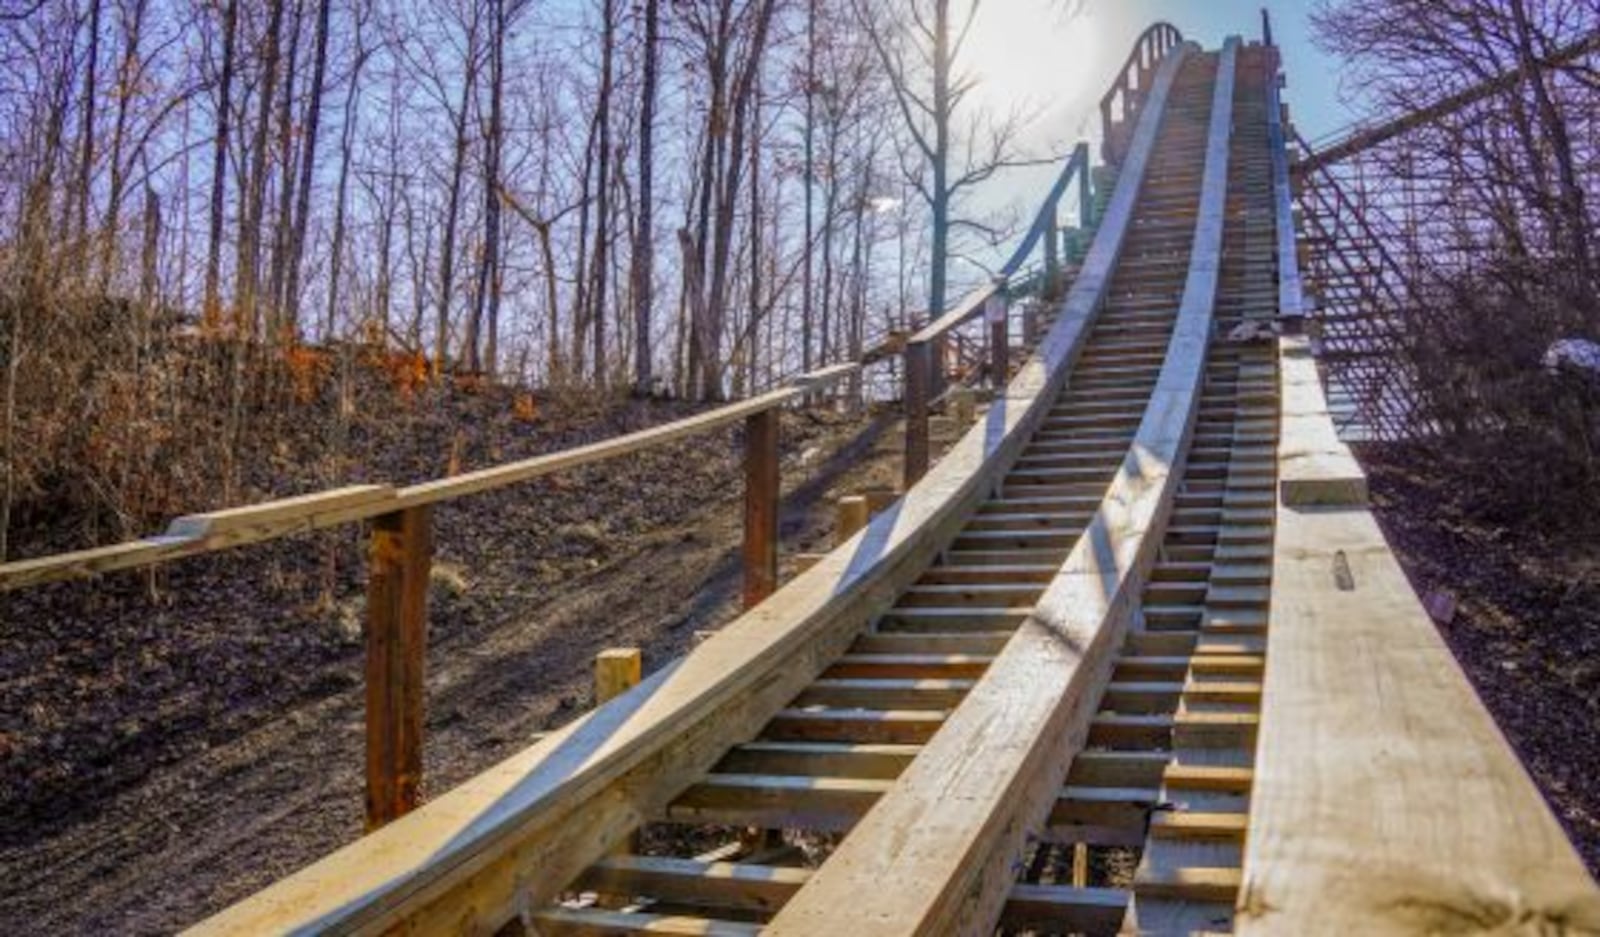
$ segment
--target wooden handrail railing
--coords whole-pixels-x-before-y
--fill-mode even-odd
[[[1100,103],[1103,131],[1103,158],[1109,164],[1120,164],[1125,155],[1126,141],[1116,129],[1130,127],[1144,101],[1153,70],[1172,49],[1184,41],[1181,31],[1167,22],[1160,22],[1147,29],[1138,39],[1112,85]],[[1120,113],[1115,112],[1120,103]]]
[[[929,461],[929,412],[932,402],[943,394],[942,345],[949,334],[983,314],[989,321],[990,378],[996,388],[1004,385],[1009,369],[1009,319],[1006,303],[1012,280],[1042,243],[1045,293],[1053,293],[1059,286],[1061,264],[1058,207],[1074,180],[1079,184],[1080,226],[1087,228],[1092,220],[1092,193],[1090,189],[1090,152],[1087,143],[1079,143],[1067,160],[1023,240],[990,282],[969,292],[949,310],[908,338],[905,349],[905,399],[906,417],[904,482],[907,489],[927,473]]]
[[[366,625],[367,829],[380,827],[415,807],[421,776],[421,741],[428,582],[432,563],[432,506],[573,468],[604,461],[739,423],[745,423],[744,605],[751,608],[777,588],[779,468],[779,410],[790,402],[829,387],[859,371],[862,365],[850,362],[815,371],[771,392],[674,422],[592,444],[412,486],[363,485],[178,518],[159,536],[90,550],[0,564],[0,591],[163,564],[180,558],[260,543],[299,533],[371,521]]]
[[[1093,221],[1089,145],[1080,142],[1063,169],[1023,241],[992,281],[971,291],[946,312],[911,336],[906,342],[904,390],[906,420],[903,477],[907,490],[926,474],[930,460],[929,421],[931,404],[944,393],[943,345],[948,335],[983,314],[989,319],[990,378],[996,388],[1004,386],[1009,368],[1009,317],[1004,303],[1011,290],[1011,281],[1043,240],[1045,293],[1058,289],[1061,266],[1058,211],[1060,202],[1073,179],[1078,179],[1081,227],[1088,228]],[[1107,161],[1119,164],[1124,154],[1112,127],[1132,127],[1156,67],[1184,40],[1180,30],[1164,21],[1149,28],[1139,38],[1101,104],[1106,136],[1105,153]],[[1113,105],[1121,100],[1121,114],[1113,120]]]

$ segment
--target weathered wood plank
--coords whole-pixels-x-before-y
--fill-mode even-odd
[[[1279,513],[1262,721],[1238,925],[1238,934],[1407,934],[1461,929],[1600,932],[1600,893],[1427,616],[1369,512],[1361,508],[1284,507]]]
[[[366,828],[370,832],[412,811],[418,803],[422,772],[424,681],[427,629],[427,594],[432,553],[431,507],[421,506],[381,516],[374,521],[371,535],[365,637],[366,782],[365,787]]]
[[[55,581],[91,577],[115,571],[151,566],[187,557],[371,519],[393,511],[451,500],[580,466],[623,456],[672,441],[702,434],[777,408],[843,380],[860,369],[857,364],[841,364],[804,375],[788,386],[693,417],[594,444],[400,489],[385,485],[357,486],[177,518],[161,536],[82,551],[0,564],[0,592]]]
[[[393,510],[396,490],[386,485],[364,485],[204,514],[188,515],[174,520],[163,534],[132,542],[45,557],[0,564],[0,591],[14,590],[53,581],[93,577],[116,571],[145,567],[179,559],[363,520]]]

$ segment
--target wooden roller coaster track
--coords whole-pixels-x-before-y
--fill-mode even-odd
[[[1137,97],[1116,128],[1117,179],[1089,251],[1025,361],[1007,361],[1005,327],[994,330],[994,374],[1011,374],[964,436],[856,534],[789,583],[755,588],[748,611],[679,660],[517,755],[193,928],[196,934],[328,933],[749,934],[1155,934],[1600,933],[1600,893],[1423,612],[1367,508],[1365,477],[1335,432],[1308,344],[1293,332],[1301,306],[1276,49],[1235,39],[1210,54],[1159,26],[1142,40],[1114,95]],[[324,495],[316,510],[219,519],[186,542],[127,549],[191,551],[285,529],[376,517],[380,535],[426,542],[403,511],[560,466],[544,461],[415,488]],[[979,293],[904,344],[909,406],[926,416],[931,343],[987,307],[1004,283]],[[114,568],[128,555],[114,550],[57,567],[0,568],[0,583]],[[833,372],[701,420],[753,419],[839,375]],[[1043,215],[1050,242],[1066,172]],[[751,491],[771,468],[752,458]]]

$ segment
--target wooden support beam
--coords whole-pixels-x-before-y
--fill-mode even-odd
[[[987,302],[986,317],[989,327],[990,372],[991,384],[997,391],[1004,388],[1009,378],[1009,315],[1005,277],[995,279],[995,292]]]
[[[1049,219],[1044,229],[1044,270],[1045,282],[1042,294],[1049,297],[1058,296],[1061,285],[1061,267],[1059,227],[1059,221],[1057,217],[1057,204],[1053,202],[1048,206]]]
[[[753,607],[775,592],[778,584],[778,533],[780,486],[779,443],[780,413],[775,410],[766,410],[747,417],[745,437],[745,498],[743,556],[744,573],[743,600],[745,609]]]
[[[427,605],[432,550],[431,509],[423,505],[380,516],[373,521],[370,549],[366,637],[366,829],[371,832],[416,808],[421,783]]]
[[[929,410],[931,397],[932,361],[930,343],[913,342],[907,345],[905,352],[905,440],[903,464],[904,487],[908,490],[926,474],[929,466]]]

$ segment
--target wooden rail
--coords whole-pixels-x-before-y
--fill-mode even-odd
[[[1112,86],[1100,102],[1103,136],[1103,157],[1108,164],[1120,165],[1127,152],[1129,134],[1139,110],[1143,107],[1148,94],[1152,71],[1169,52],[1183,43],[1182,33],[1169,23],[1161,22],[1150,27],[1139,37]]]
[[[1279,476],[1262,718],[1236,927],[1239,934],[1323,933],[1401,934],[1455,930],[1600,933],[1600,893],[1426,613],[1370,512],[1366,474],[1336,432],[1310,345],[1302,336],[1279,339],[1280,409]],[[1302,308],[1297,235],[1288,211],[1288,174],[1281,165],[1273,175],[1278,206],[1277,281],[1283,313]],[[1287,159],[1280,125],[1274,126],[1274,157]]]
[[[1197,409],[1220,263],[1232,86],[1230,74],[1219,80],[1200,226],[1178,326],[1139,431],[1096,514],[1022,626],[939,734],[766,931],[775,937],[821,934],[916,934],[978,930],[999,916],[1016,856],[1021,853],[1031,817],[1058,797],[1067,765],[1084,740],[1097,694],[1130,621],[1172,499]],[[1185,57],[1182,53],[1167,58],[1153,85],[1151,106],[1138,127],[1129,164],[1088,265],[1109,272],[1157,137],[1165,102]],[[1092,320],[1100,302],[1093,282],[1080,280],[1068,302],[1075,320]]]
[[[1290,330],[1299,331],[1305,315],[1303,286],[1294,220],[1293,202],[1294,198],[1286,129],[1286,110],[1281,99],[1281,52],[1272,44],[1269,14],[1263,9],[1265,43],[1273,59],[1272,70],[1273,79],[1268,84],[1268,131],[1272,162],[1274,209],[1277,239],[1276,260],[1278,267],[1278,316]]]
[[[652,447],[744,423],[744,466],[743,601],[747,608],[762,602],[777,586],[779,482],[779,411],[785,405],[830,387],[858,372],[858,364],[842,364],[813,372],[771,392],[667,424],[588,445],[411,486],[363,485],[175,519],[162,535],[128,543],[0,565],[0,591],[163,564],[185,557],[260,543],[305,532],[371,521],[365,635],[366,670],[366,822],[373,831],[415,808],[421,780],[424,683],[428,591],[433,552],[432,509],[437,504],[514,485],[565,470],[634,454]]]

